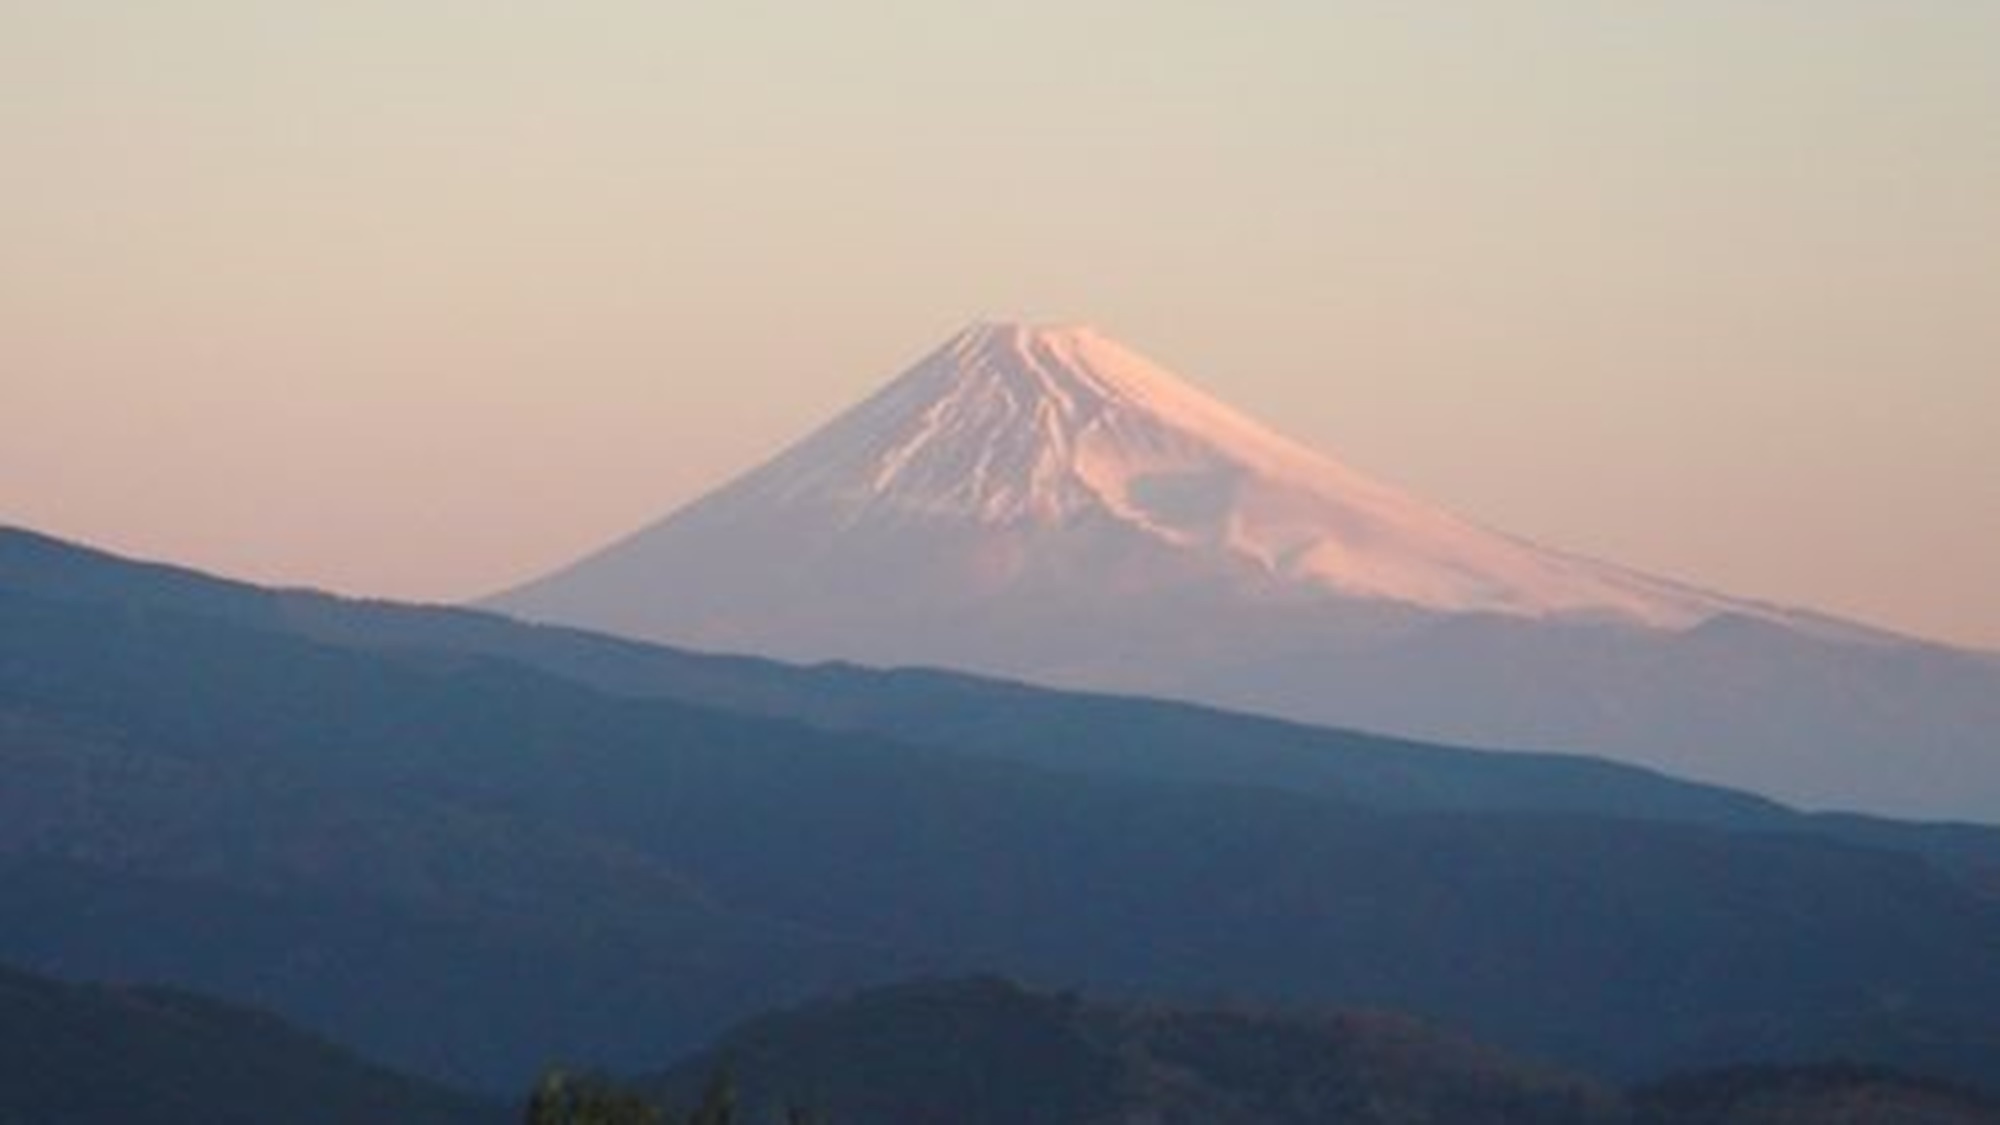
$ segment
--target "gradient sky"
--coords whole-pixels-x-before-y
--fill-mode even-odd
[[[1670,4],[1014,0],[1008,4],[432,0],[0,0],[0,519],[249,577],[432,600],[479,595],[568,559],[745,469],[979,316],[1089,321],[1308,441],[1484,522],[1660,573],[1968,643],[2000,646],[2000,5],[1982,0],[1677,0]]]

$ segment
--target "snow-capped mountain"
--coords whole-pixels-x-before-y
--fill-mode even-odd
[[[1685,626],[1740,605],[1669,583],[1553,552],[1483,529],[1361,474],[1273,432],[1089,327],[980,324],[960,333],[894,383],[746,481],[737,501],[837,513],[850,532],[874,534],[874,525],[939,521],[1006,531],[1058,529],[1100,520],[1241,577],[1248,593],[1273,587],[1403,602],[1445,611],[1545,615],[1597,613],[1663,626]],[[1008,566],[984,575],[986,585],[1008,581]]]
[[[961,332],[880,391],[760,468],[626,539],[491,603],[519,615],[675,643],[799,659],[942,665],[1075,686],[1167,694],[1294,717],[1477,742],[1588,750],[1814,803],[2000,818],[2000,678],[1984,660],[1795,611],[1751,603],[1560,552],[1485,528],[1285,438],[1091,328],[980,324]]]

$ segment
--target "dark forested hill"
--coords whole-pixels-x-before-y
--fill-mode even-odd
[[[1157,995],[1337,1003],[1406,1010],[1517,1050],[1618,1077],[1749,1058],[1849,1055],[1967,1077],[2000,1065],[2000,912],[1964,877],[1980,831],[1883,825],[1880,847],[1793,825],[1764,803],[1595,763],[1430,749],[1121,701],[1019,697],[1032,746],[1007,741],[1008,686],[939,679],[932,714],[925,679],[729,662],[523,628],[496,618],[275,593],[117,561],[16,535],[0,543],[0,956],[63,975],[170,981],[269,1007],[381,1059],[450,1080],[510,1090],[552,1058],[653,1067],[745,1015],[833,988],[922,972],[984,971]],[[722,707],[692,705],[704,682]]]
[[[2000,1101],[1985,1093],[1957,1085],[1875,1067],[1841,1063],[1807,1065],[1734,1067],[1679,1076],[1640,1088],[1631,1098],[1637,1125],[1993,1125],[2000,1120]]]
[[[174,990],[67,983],[0,968],[0,1122],[45,1125],[253,1125],[279,1121],[299,1125],[351,1125],[356,1122],[393,1122],[399,1125],[497,1125],[508,1118],[504,1108],[375,1067],[269,1015]]]
[[[1075,1125],[1135,1121],[1177,1125],[1314,1125],[1329,1121],[1418,1125],[1476,1120],[1501,1125],[1595,1125],[1608,1119],[1615,1100],[1608,1087],[1527,1064],[1397,1016],[1346,1013],[1310,1017],[1085,1003],[1076,997],[1032,991],[1000,979],[978,978],[898,985],[755,1020],[648,1085],[669,1103],[688,1104],[713,1072],[731,1074],[752,1117],[794,1105],[809,1107],[833,1123],[894,1122],[903,1125]]]
[[[689,1104],[717,1072],[730,1074],[751,1117],[807,1106],[829,1125],[1109,1125],[1128,1122],[1181,1125],[1463,1125],[1995,1125],[2000,1105],[1962,1088],[1875,1068],[1834,1065],[1735,1068],[1682,1075],[1632,1092],[1522,1060],[1406,1018],[1374,1013],[1182,1008],[1110,1003],[1030,990],[996,978],[905,983],[758,1018],[724,1037],[715,1047],[642,1084],[669,1104]]]

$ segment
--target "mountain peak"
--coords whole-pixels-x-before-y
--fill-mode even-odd
[[[885,387],[758,470],[696,505],[736,526],[783,524],[832,528],[810,551],[829,558],[922,534],[994,542],[977,554],[980,588],[990,592],[1035,571],[1038,585],[1098,580],[1061,559],[1117,557],[1126,582],[1146,584],[1134,557],[1157,555],[1163,572],[1291,597],[1334,597],[1396,602],[1434,610],[1519,615],[1598,615],[1657,626],[1687,627],[1735,605],[1717,597],[1545,549],[1489,530],[1354,470],[1251,419],[1146,357],[1086,325],[985,321],[965,327]]]
[[[962,329],[907,376],[921,384],[992,384],[1006,387],[1015,394],[1044,398],[1067,413],[1117,402],[1138,405],[1190,397],[1189,390],[1177,377],[1087,324],[981,321]]]
[[[1070,345],[1102,339],[1103,335],[1095,325],[1079,321],[1041,321],[1001,319],[979,319],[965,326],[948,341],[947,347],[967,349],[996,346],[1020,347],[1030,345]]]
[[[1252,469],[1272,449],[1297,450],[1145,357],[1087,325],[1002,322],[978,322],[960,331],[875,395],[761,472],[788,501],[807,501],[854,512],[972,520],[989,525],[1060,525],[1086,512],[1125,513],[1123,478],[1171,462]]]

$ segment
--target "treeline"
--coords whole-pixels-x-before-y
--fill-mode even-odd
[[[727,1071],[718,1071],[711,1079],[698,1104],[684,1115],[658,1104],[638,1092],[597,1075],[551,1070],[542,1077],[525,1103],[523,1125],[751,1125],[740,1115],[736,1084]],[[783,1125],[824,1125],[822,1118],[799,1106],[787,1107],[781,1118]]]

